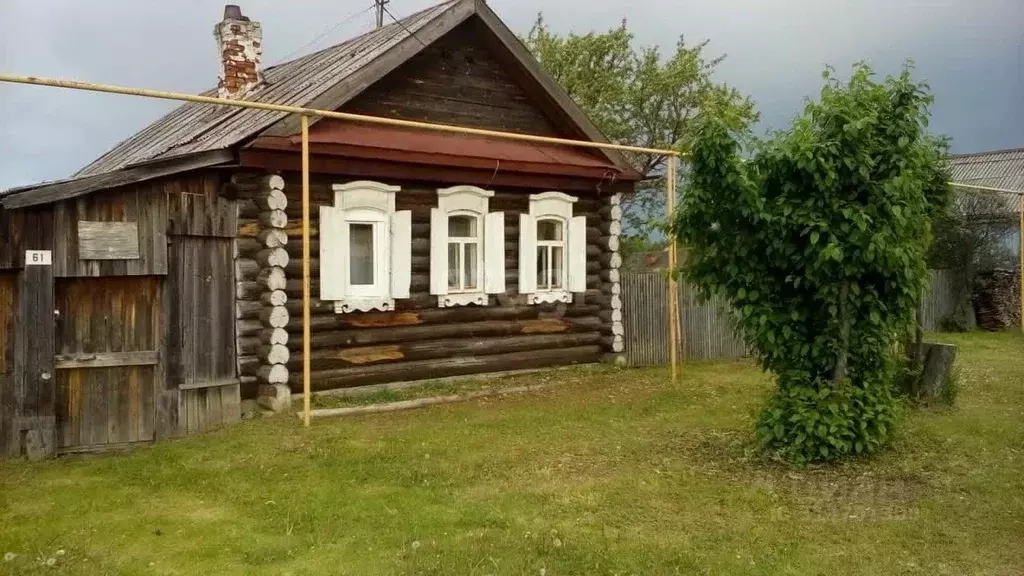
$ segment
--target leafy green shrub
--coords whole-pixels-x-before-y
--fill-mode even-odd
[[[895,344],[909,329],[927,280],[925,254],[930,242],[930,217],[949,201],[944,143],[925,132],[930,98],[926,85],[912,81],[910,70],[877,84],[868,66],[856,64],[848,84],[841,84],[828,69],[819,102],[809,102],[788,131],[779,132],[767,141],[754,143],[749,161],[740,160],[740,142],[750,139],[729,129],[727,122],[708,117],[700,126],[692,157],[691,182],[673,219],[672,234],[689,249],[685,274],[707,294],[720,293],[734,305],[737,326],[764,369],[774,373],[779,387],[758,419],[757,434],[767,451],[795,463],[832,460],[850,455],[871,453],[887,443],[901,406],[893,385],[898,367]]]

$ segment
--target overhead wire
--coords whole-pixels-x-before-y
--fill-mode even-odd
[[[315,38],[283,57],[274,62],[271,66],[275,66],[289,60],[298,55],[308,48],[315,45],[323,39],[336,31],[342,26],[350,22],[356,18],[374,9],[376,5],[372,4],[362,10],[350,14],[340,21],[336,23]]]

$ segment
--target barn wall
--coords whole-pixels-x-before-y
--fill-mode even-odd
[[[11,269],[17,269],[21,267],[22,242],[24,215],[24,211],[10,211],[0,208],[0,270]]]
[[[15,329],[17,298],[17,273],[10,271],[0,271],[0,421],[4,421],[0,425],[0,456],[4,453],[5,446],[11,445],[11,440],[7,437],[12,433],[7,421],[14,416],[14,391],[13,384]]]
[[[482,46],[471,22],[467,22],[436,42],[364,92],[344,107],[345,111],[370,115],[449,124],[488,129],[553,136],[561,135],[550,119],[534,103],[508,71],[509,67],[498,61],[486,47]]]
[[[151,275],[166,274],[167,268],[166,238],[167,216],[167,198],[157,191],[158,184],[141,184],[98,193],[58,203],[54,206],[55,229],[57,233],[53,256],[54,276],[59,277],[86,277]],[[79,222],[109,222],[134,223],[137,227],[137,257],[121,258],[119,252],[112,253],[111,259],[82,259],[79,234]]]
[[[518,294],[518,248],[519,214],[528,210],[528,191],[498,189],[490,202],[490,211],[505,211],[506,237],[506,295],[492,296],[488,307],[438,308],[436,297],[429,294],[429,210],[437,204],[436,186],[394,182],[403,186],[396,199],[396,209],[412,211],[413,239],[411,298],[396,300],[396,312],[334,314],[332,302],[321,302],[317,297],[319,290],[318,206],[334,203],[331,184],[348,180],[314,176],[311,185],[312,315],[311,362],[313,389],[318,390],[391,381],[408,380],[598,361],[603,354],[614,351],[617,334],[621,350],[621,303],[618,296],[618,265],[617,240],[609,242],[609,232],[618,228],[612,221],[611,197],[579,195],[573,214],[587,216],[587,292],[570,305],[528,306]],[[292,314],[288,325],[289,381],[293,390],[301,390],[302,340],[301,301],[301,203],[297,200],[302,186],[297,174],[285,175],[288,223],[287,308]]]

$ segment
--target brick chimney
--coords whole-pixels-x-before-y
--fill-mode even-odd
[[[262,82],[261,58],[262,54],[262,32],[260,23],[250,21],[248,17],[243,16],[240,7],[236,5],[225,5],[223,20],[214,27],[214,36],[217,42],[221,61],[218,86],[218,97],[228,99],[241,98]]]

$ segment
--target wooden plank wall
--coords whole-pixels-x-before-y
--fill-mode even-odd
[[[60,232],[54,247],[53,261],[55,277],[81,277],[128,276],[166,274],[167,268],[166,250],[167,206],[165,198],[154,190],[156,184],[146,183],[89,195],[55,204],[55,229]],[[134,222],[138,224],[139,242],[139,258],[120,260],[84,260],[80,258],[78,221],[103,222]]]
[[[180,432],[188,434],[201,432],[240,420],[239,382],[236,377],[233,255],[233,244],[230,238],[173,236],[167,289],[171,292],[171,307],[167,314],[170,320],[168,343],[170,355],[168,361],[169,378],[179,387],[177,417]]]
[[[61,314],[57,327],[57,357],[80,358],[84,364],[95,354],[158,351],[162,339],[161,310],[161,279],[157,277],[59,279],[56,286],[56,305]],[[158,371],[156,360],[135,365],[57,369],[57,428],[58,450],[97,447],[153,440],[155,427],[154,389]]]
[[[4,452],[3,448],[12,444],[14,440],[9,437],[13,432],[13,427],[9,424],[16,411],[13,385],[15,324],[17,300],[17,274],[13,272],[0,272],[0,456]]]
[[[547,116],[537,107],[507,70],[480,42],[471,23],[467,22],[436,42],[364,92],[344,107],[345,111],[372,115],[449,124],[488,129],[555,136],[561,135]]]
[[[490,211],[505,211],[506,295],[491,297],[490,307],[437,308],[436,297],[429,295],[429,210],[437,204],[436,186],[404,184],[396,199],[396,209],[412,211],[413,243],[411,299],[396,300],[396,312],[335,314],[332,303],[318,301],[319,281],[318,206],[333,203],[332,183],[340,180],[316,176],[311,185],[312,210],[313,300],[311,355],[313,388],[319,390],[391,381],[408,380],[598,361],[611,344],[611,297],[600,274],[609,257],[601,241],[602,207],[608,208],[608,197],[580,197],[573,214],[587,216],[588,292],[571,305],[526,305],[518,294],[518,251],[519,213],[528,211],[528,191],[498,189],[490,202]],[[302,341],[301,298],[301,186],[296,174],[287,174],[285,187],[289,227],[287,285],[289,311],[290,382],[293,390],[301,390]]]
[[[22,241],[23,233],[24,211],[10,211],[0,208],[0,270],[7,269],[17,269],[21,267]]]
[[[649,366],[666,364],[670,361],[668,301],[668,281],[662,271],[622,273],[622,288],[626,357],[631,366]],[[679,283],[680,318],[684,338],[679,350],[684,360],[701,360],[744,357],[746,353],[745,346],[732,330],[726,302],[716,297],[708,301],[701,299],[694,288],[685,283]]]

